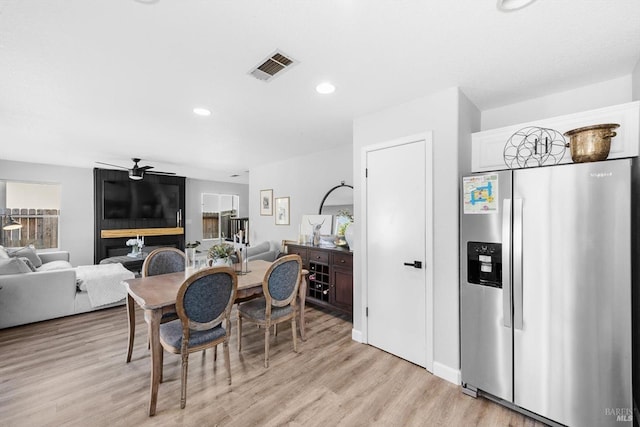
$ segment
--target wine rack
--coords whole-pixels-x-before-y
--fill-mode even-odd
[[[329,266],[327,265],[311,261],[309,264],[309,278],[308,295],[313,298],[323,301],[328,302],[329,298],[330,283]]]

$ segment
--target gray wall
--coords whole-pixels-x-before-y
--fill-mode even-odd
[[[458,290],[458,211],[459,101],[459,89],[451,88],[429,96],[358,118],[354,122],[354,174],[360,175],[362,149],[367,146],[431,130],[433,134],[434,179],[433,184],[433,212],[434,224],[426,224],[434,230],[434,254],[433,287],[434,299],[433,349],[434,373],[455,382],[459,367]],[[361,331],[367,319],[362,314],[363,285],[361,272],[367,262],[357,251],[354,255],[354,330]],[[356,222],[364,213],[364,208],[360,203],[362,190],[359,177],[356,181],[356,204],[355,208]],[[363,247],[360,239],[357,247]]]
[[[632,100],[636,101],[640,101],[640,59],[633,70],[632,79]]]
[[[235,194],[239,196],[240,203],[239,210],[239,216],[244,217],[249,217],[249,185],[210,181],[187,178],[186,183],[185,205],[186,213],[184,222],[186,235],[184,241],[188,242],[197,240],[203,243],[199,250],[203,250],[209,247],[214,243],[213,241],[203,242],[202,235],[202,222],[201,218],[202,206],[202,193],[223,194]],[[250,230],[254,227],[250,220]]]
[[[619,78],[608,80],[562,92],[551,94],[520,102],[482,111],[481,124],[481,130],[488,130],[516,124],[522,123],[595,109],[630,102],[632,98],[632,75],[627,75]]]
[[[61,185],[61,207],[59,243],[60,249],[69,251],[73,266],[93,264],[94,248],[93,170],[89,168],[80,168],[11,161],[0,159],[0,180],[8,180],[39,183],[56,183]],[[240,214],[248,217],[248,185],[199,180],[187,179],[185,201],[186,205],[185,220],[186,241],[202,240],[201,205],[201,192],[236,194],[240,195]]]
[[[2,209],[6,208],[6,191],[7,193],[6,186],[6,181],[4,181],[0,180],[0,209]]]
[[[333,187],[343,181],[347,184],[353,184],[353,173],[352,146],[348,146],[314,153],[300,157],[286,159],[274,164],[264,165],[251,169],[250,178],[249,210],[252,230],[250,236],[253,242],[270,241],[279,245],[282,240],[297,240],[303,214],[317,214],[321,202],[325,194]],[[273,189],[273,198],[290,196],[290,225],[275,225],[275,216],[260,216],[260,190]]]
[[[459,95],[459,146],[458,165],[460,176],[469,174],[471,171],[471,134],[480,130],[481,123],[481,113],[475,105],[468,99],[464,93],[460,92]],[[459,192],[461,180],[459,180],[458,184]]]
[[[72,265],[79,265],[93,264],[94,240],[93,181],[93,174],[92,169],[69,167],[10,161],[0,159],[0,180],[8,180],[37,183],[56,183],[61,185],[61,212],[59,229],[59,241],[60,249],[69,250]]]
[[[484,111],[480,112],[457,88],[450,89],[358,118],[354,120],[354,165],[356,233],[358,223],[357,219],[362,217],[359,173],[361,166],[361,150],[366,146],[429,130],[433,130],[434,170],[434,309],[433,341],[434,373],[454,382],[459,375],[459,305],[458,301],[459,265],[458,225],[459,211],[459,176],[470,171],[471,137],[472,132],[628,102],[632,100],[632,86],[636,91],[640,86],[637,76],[628,75],[623,77]],[[362,287],[361,270],[366,262],[359,251],[354,256],[354,331],[361,331],[366,321],[362,313]]]

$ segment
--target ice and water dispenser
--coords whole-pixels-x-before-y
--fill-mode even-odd
[[[502,288],[502,245],[498,243],[476,242],[467,242],[467,280],[469,283]]]

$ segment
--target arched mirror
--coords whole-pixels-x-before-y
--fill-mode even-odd
[[[336,245],[341,246],[346,245],[345,234],[351,222],[353,222],[353,186],[344,183],[344,181],[339,185],[335,186],[328,191],[321,202],[319,210],[319,215],[331,215],[333,227],[332,234],[336,236]]]
[[[346,184],[342,180],[341,184],[330,189],[325,195],[320,205],[319,212],[320,215],[337,215],[339,211],[348,211],[352,216],[353,212],[353,186]]]

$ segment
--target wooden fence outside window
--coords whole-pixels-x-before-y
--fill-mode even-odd
[[[38,249],[58,248],[59,224],[60,211],[55,209],[14,209],[7,208],[4,215],[9,215],[15,220],[21,223],[23,227],[19,229],[7,231],[2,230],[3,236],[3,245],[6,247],[23,247],[32,244]]]
[[[214,239],[219,237],[219,212],[202,212],[203,230],[203,239]]]

